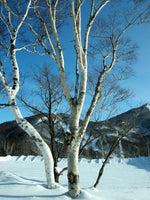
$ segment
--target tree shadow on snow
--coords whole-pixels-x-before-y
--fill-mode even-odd
[[[38,199],[36,198],[47,199],[59,198],[60,200],[63,198],[69,197],[68,193],[64,191],[63,186],[56,184],[56,189],[56,193],[52,194],[40,194],[42,195],[37,194],[37,186],[40,186],[41,188],[41,192],[45,193],[45,189],[51,193],[51,191],[47,189],[47,186],[44,181],[41,181],[27,178],[13,174],[8,172],[3,172],[3,170],[0,174],[2,178],[0,181],[0,186],[4,186],[3,189],[6,185],[7,190],[9,188],[10,192],[9,194],[3,194],[2,190],[1,189],[0,195],[0,199],[28,199],[33,198]],[[19,194],[20,191],[19,190],[21,186],[21,191],[23,191],[25,185],[25,189],[26,191],[28,187],[31,191],[33,190],[32,194]],[[11,188],[13,191],[13,188],[18,188],[18,192],[15,194],[11,194]],[[60,188],[61,189],[61,186],[63,191],[59,190]],[[34,190],[35,188],[35,192]],[[57,188],[58,190],[57,192]],[[54,189],[53,191],[55,191]],[[9,187],[10,186],[10,189]]]
[[[50,199],[61,197],[60,198],[60,199],[66,196],[69,197],[68,193],[62,193],[64,194],[52,195],[33,195],[35,194],[31,195],[0,195],[0,198],[15,199],[21,199],[26,198],[24,199],[29,198],[36,198],[34,199],[38,198],[47,199],[45,200]]]
[[[128,165],[132,165],[136,167],[137,168],[145,170],[150,172],[150,157],[141,157],[137,158],[129,159],[127,163]]]

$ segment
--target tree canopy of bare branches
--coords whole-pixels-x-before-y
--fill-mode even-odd
[[[41,0],[28,1],[32,4],[29,5],[30,11],[28,17],[21,16],[21,12],[15,12],[14,7],[12,9],[10,2],[6,0],[0,2],[11,16],[16,17],[20,24],[24,23],[29,29],[32,34],[30,38],[32,42],[21,47],[19,49],[24,49],[31,52],[30,48],[32,43],[32,52],[47,54],[54,62],[58,66],[62,86],[64,94],[70,108],[70,122],[71,120],[70,128],[71,132],[68,136],[68,180],[69,194],[74,198],[80,194],[79,178],[78,159],[79,148],[84,134],[92,114],[97,103],[101,100],[103,91],[102,85],[105,79],[110,76],[117,80],[120,80],[128,77],[128,72],[130,71],[132,63],[135,59],[136,54],[135,53],[136,45],[133,45],[130,40],[124,37],[125,33],[131,26],[138,25],[142,23],[148,22],[150,13],[150,6],[148,1],[144,0],[143,1],[137,0],[127,1],[105,0],[93,0],[89,1],[81,0],[62,1],[56,0],[52,1],[48,0],[40,1]],[[60,33],[63,30],[66,19],[70,22],[68,29],[72,35],[72,41],[71,45],[74,52],[74,61],[69,64],[72,69],[74,69],[74,93],[70,92],[66,77],[67,62],[64,48],[66,44],[61,40]],[[79,122],[82,112],[87,92],[88,72],[97,59],[98,74],[92,98],[87,110],[81,127],[79,126]],[[11,26],[11,22],[8,17],[8,25],[2,15],[2,20],[5,26],[5,28],[10,34]],[[6,87],[3,71],[1,67],[1,80]],[[15,79],[13,87],[14,88],[18,87],[18,80]],[[93,64],[89,63],[89,57],[91,54],[93,58]],[[14,43],[10,48],[14,50]],[[3,13],[1,9],[1,16]]]

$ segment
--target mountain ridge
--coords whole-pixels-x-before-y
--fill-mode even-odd
[[[126,112],[105,121],[96,122],[90,121],[84,136],[81,146],[81,150],[88,140],[89,137],[92,141],[87,145],[85,147],[82,151],[81,157],[90,158],[101,158],[106,156],[112,144],[117,138],[121,134],[129,133],[122,139],[112,156],[125,157],[129,157],[150,156],[150,104],[146,104],[138,108],[134,108]],[[19,156],[22,155],[40,155],[39,151],[27,134],[18,127],[15,121],[11,121],[0,124],[0,156],[11,155]],[[61,152],[60,157],[66,157],[67,147],[65,144],[65,137],[69,129],[69,115],[64,114],[60,114],[59,117],[55,123],[55,131],[60,133],[58,138],[56,140]],[[40,115],[34,115],[26,118],[40,133],[44,140],[50,145],[50,138],[46,124],[41,120]]]

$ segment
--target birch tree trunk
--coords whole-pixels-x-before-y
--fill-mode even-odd
[[[16,100],[16,96],[19,90],[19,68],[16,57],[16,52],[18,49],[16,48],[16,44],[18,33],[25,19],[26,18],[31,5],[32,0],[29,0],[24,14],[22,18],[18,24],[13,25],[12,21],[14,21],[11,17],[11,10],[8,6],[6,1],[3,2],[5,8],[8,15],[8,20],[6,21],[5,15],[1,14],[0,19],[5,26],[8,33],[10,37],[10,43],[8,43],[8,48],[7,50],[9,54],[10,52],[10,59],[13,71],[13,83],[12,87],[7,84],[5,77],[5,73],[3,69],[3,64],[1,64],[0,73],[0,78],[4,86],[7,93],[8,99],[8,103],[7,105],[11,110],[14,116],[19,127],[25,131],[30,137],[30,138],[34,140],[36,144],[44,158],[45,168],[47,183],[47,187],[51,189],[55,188],[54,169],[54,163],[52,155],[50,150],[48,146],[34,127],[25,119],[23,117],[17,105]]]
[[[81,191],[80,192],[79,176],[78,159],[79,149],[79,145],[76,143],[80,143],[74,139],[71,146],[70,144],[68,147],[68,185],[69,193],[72,198],[74,198],[79,195]]]
[[[88,116],[81,131],[79,129],[79,121],[83,107],[86,94],[87,78],[88,64],[87,57],[89,34],[94,21],[98,14],[101,10],[110,0],[104,0],[97,3],[94,1],[91,2],[91,10],[86,30],[82,38],[81,29],[81,7],[85,1],[77,0],[71,0],[70,4],[70,13],[72,20],[72,25],[74,37],[75,45],[74,45],[76,53],[76,76],[75,91],[74,96],[72,96],[68,87],[65,71],[65,63],[63,50],[61,46],[56,23],[58,21],[56,17],[57,13],[57,7],[61,1],[59,2],[58,0],[54,1],[45,0],[46,8],[48,12],[51,27],[50,32],[47,23],[43,18],[38,5],[38,0],[34,5],[34,14],[39,20],[42,26],[45,33],[44,35],[47,37],[48,45],[43,41],[43,39],[30,23],[26,22],[26,23],[41,45],[46,53],[54,60],[57,65],[59,69],[61,81],[62,86],[65,97],[70,107],[71,111],[71,126],[70,124],[71,133],[68,137],[68,180],[69,192],[70,196],[74,198],[80,194],[79,178],[78,161],[79,147],[87,125],[88,121],[96,103],[97,97],[91,107],[88,113]]]
[[[7,86],[6,85],[6,89],[8,94],[9,107],[11,110],[14,116],[19,127],[25,131],[30,137],[32,139],[36,142],[35,143],[39,149],[44,158],[45,168],[47,182],[47,186],[50,190],[51,189],[55,188],[54,167],[54,163],[52,155],[50,150],[48,146],[44,141],[40,135],[37,131],[27,120],[23,118],[15,100],[17,92],[19,91],[19,69],[18,64],[16,59],[15,44],[14,46],[15,42],[16,39],[12,39],[11,42],[11,60],[14,73],[13,77],[14,83],[12,88]]]
[[[9,107],[11,110],[14,116],[19,127],[25,131],[30,137],[32,139],[36,142],[35,143],[39,149],[44,158],[45,168],[47,183],[47,187],[50,189],[55,188],[54,169],[54,163],[52,155],[50,150],[48,146],[44,141],[40,135],[37,131],[27,120],[23,118],[15,100],[17,92],[19,91],[19,70],[18,65],[16,59],[15,50],[12,50],[11,55],[11,59],[13,68],[15,72],[14,73],[14,77],[16,77],[12,79],[15,81],[13,87],[11,87],[7,86],[7,84],[3,82],[4,84],[8,95]]]
[[[134,10],[135,16],[131,19],[125,25],[124,29],[121,28],[119,35],[115,33],[115,29],[113,28],[112,32],[107,36],[104,31],[104,37],[103,36],[103,32],[100,36],[106,39],[109,46],[101,52],[102,60],[102,67],[99,73],[92,100],[86,113],[81,127],[79,129],[79,120],[82,111],[86,93],[88,65],[88,57],[89,35],[94,22],[101,10],[112,0],[90,1],[91,6],[87,20],[86,28],[80,29],[82,28],[81,24],[82,20],[81,15],[81,7],[88,1],[76,0],[70,0],[70,14],[72,21],[72,31],[74,36],[73,41],[73,45],[75,49],[76,60],[75,67],[76,74],[75,75],[76,80],[74,90],[74,96],[70,91],[67,83],[65,71],[65,65],[64,52],[60,40],[58,32],[59,17],[59,9],[63,10],[65,4],[61,4],[63,1],[56,0],[52,1],[48,0],[44,0],[45,6],[44,11],[48,11],[49,20],[48,24],[47,22],[48,18],[45,20],[41,11],[40,1],[34,1],[34,13],[42,27],[44,32],[43,37],[39,32],[34,29],[32,22],[26,22],[26,24],[30,29],[40,44],[46,54],[52,58],[57,65],[60,73],[61,82],[64,94],[67,101],[70,107],[71,113],[71,124],[70,126],[71,134],[68,135],[68,180],[69,192],[70,196],[74,198],[80,194],[78,160],[79,147],[83,136],[88,125],[90,118],[97,103],[102,97],[102,84],[106,75],[110,74],[113,67],[119,60],[118,56],[116,54],[117,49],[119,41],[122,36],[127,29],[141,19],[142,14],[136,16],[136,10]],[[50,23],[51,27],[50,29],[49,24]],[[120,27],[123,27],[122,23]],[[67,9],[68,12],[68,6]]]
[[[15,117],[17,123],[19,127],[23,130],[29,135],[31,139],[33,139],[36,145],[39,149],[44,158],[45,170],[47,182],[47,186],[50,190],[51,189],[55,188],[54,169],[54,163],[52,155],[50,149],[46,143],[42,138],[35,128],[25,119],[23,117],[21,114],[19,109],[16,103],[14,103],[16,104],[9,107],[13,113]],[[10,101],[9,99],[10,106],[11,104],[12,98],[10,97],[9,96]]]
[[[79,121],[80,113],[75,111],[77,110],[76,109],[72,109],[71,120],[70,128],[71,134],[68,139],[68,154],[67,152],[68,158],[68,185],[69,193],[72,198],[74,198],[79,195],[81,191],[80,192],[79,176],[78,159],[80,143],[81,143],[81,139],[79,136]]]

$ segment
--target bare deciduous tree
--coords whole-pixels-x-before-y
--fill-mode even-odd
[[[8,99],[8,103],[4,104],[1,104],[1,106],[6,106],[10,108],[14,116],[19,127],[23,129],[32,139],[34,139],[35,143],[40,150],[44,158],[45,164],[46,176],[47,180],[48,188],[53,188],[55,187],[55,183],[53,171],[53,160],[51,152],[48,146],[34,127],[25,119],[23,117],[17,104],[16,100],[16,96],[19,90],[19,68],[16,56],[16,52],[22,49],[18,48],[17,47],[17,43],[19,35],[19,32],[23,25],[23,23],[27,16],[32,2],[33,1],[29,0],[27,4],[25,5],[24,6],[24,10],[21,14],[19,9],[18,11],[19,15],[22,19],[23,20],[17,20],[11,13],[6,2],[7,1],[0,1],[1,10],[0,13],[0,20],[6,33],[6,34],[2,33],[0,42],[2,50],[7,53],[3,54],[1,58],[2,61],[2,57],[3,58],[3,62],[1,61],[0,78],[2,83],[6,90]],[[7,82],[4,69],[9,54],[10,58],[10,63],[12,67],[13,72],[12,77],[12,85],[9,85]],[[4,37],[4,40],[1,39]]]
[[[131,117],[129,113],[129,115],[125,115],[127,116],[122,120],[121,118],[120,121],[121,119],[120,124],[118,127],[115,128],[118,130],[114,131],[117,133],[116,137],[112,143],[109,148],[109,150],[106,156],[105,157],[105,158],[99,171],[98,176],[95,182],[94,187],[96,188],[99,183],[100,180],[103,174],[104,170],[105,167],[108,161],[109,160],[116,149],[118,145],[121,145],[121,142],[123,138],[128,136],[128,135],[132,130],[134,127],[135,129],[136,121],[140,115],[141,114],[137,112],[137,111],[133,109],[132,112],[133,112]],[[120,154],[124,152],[122,152],[120,151]],[[122,150],[124,149],[119,149]],[[113,134],[115,134],[114,132]],[[123,155],[119,155],[121,156]],[[116,123],[115,124],[116,126]],[[138,147],[137,148],[138,150]]]
[[[92,0],[91,2],[89,14],[87,17],[87,23],[85,26],[85,31],[82,31],[81,26],[82,19],[81,16],[82,10],[87,2],[86,1],[76,0],[77,1],[72,0],[70,4],[70,13],[71,15],[74,39],[74,43],[76,58],[76,62],[75,66],[76,72],[76,81],[74,91],[74,95],[72,96],[69,90],[66,79],[65,70],[65,62],[63,49],[62,44],[60,40],[57,28],[57,13],[60,13],[56,6],[60,5],[58,0],[51,2],[49,0],[45,0],[45,4],[46,8],[49,12],[49,19],[51,26],[51,35],[47,26],[47,22],[43,19],[40,13],[41,9],[38,5],[40,4],[37,0],[34,8],[34,12],[44,28],[48,44],[48,46],[44,41],[40,39],[38,34],[34,30],[32,25],[28,21],[27,24],[33,33],[39,41],[41,45],[44,49],[49,55],[56,63],[59,69],[63,91],[67,101],[70,107],[71,113],[71,122],[70,127],[71,133],[68,137],[68,178],[69,194],[73,197],[77,197],[80,193],[79,178],[78,163],[78,159],[79,147],[93,111],[98,101],[101,97],[102,89],[102,84],[104,79],[107,75],[111,75],[116,78],[120,69],[121,74],[124,72],[125,66],[120,64],[121,67],[117,66],[118,62],[125,59],[127,60],[131,57],[132,49],[127,49],[125,54],[118,54],[119,50],[121,47],[123,36],[127,29],[133,25],[143,23],[149,16],[149,10],[146,6],[141,8],[142,4],[138,1],[133,1],[131,7],[132,5],[132,11],[130,15],[129,14],[125,16],[125,21],[119,26],[115,22],[111,28],[110,35],[106,34],[109,33],[104,31],[102,35],[100,35],[104,40],[102,44],[105,49],[102,54],[102,62],[94,92],[92,100],[86,113],[84,121],[81,127],[79,127],[79,122],[83,107],[85,99],[86,93],[87,79],[88,69],[88,57],[89,35],[94,22],[99,14],[105,9],[102,9],[110,3],[115,4],[115,2],[110,0],[96,1]],[[114,13],[113,9],[111,13]],[[127,42],[126,40],[124,44]]]
[[[58,133],[55,133],[55,131],[54,124],[57,119],[57,112],[62,102],[63,97],[63,93],[59,76],[53,73],[52,72],[47,64],[46,64],[42,67],[36,67],[36,72],[33,67],[33,76],[32,74],[30,78],[32,78],[33,84],[35,83],[35,87],[33,87],[30,93],[28,88],[27,93],[26,93],[24,89],[20,94],[19,99],[23,104],[26,108],[35,114],[40,114],[42,122],[48,127],[48,131],[50,136],[50,146],[54,161],[54,169],[55,181],[58,182],[59,180],[59,175],[56,169],[57,167],[58,159],[59,153],[60,155],[61,148],[59,148],[56,140],[57,140]]]
[[[149,17],[149,2],[137,0],[128,1],[125,5],[123,1],[119,2],[119,9],[117,9],[117,1],[113,0],[92,0],[89,5],[89,1],[81,0],[62,1],[56,0],[53,1],[47,0],[42,1],[38,0],[33,1],[33,14],[34,18],[26,18],[25,22],[22,17],[11,10],[5,0],[5,6],[9,12],[27,25],[44,51],[56,64],[59,70],[63,91],[66,99],[70,107],[71,112],[70,119],[71,122],[70,127],[71,134],[68,134],[68,178],[69,194],[74,198],[80,194],[79,177],[78,161],[79,147],[90,119],[90,118],[97,103],[101,97],[102,91],[102,84],[104,80],[108,75],[112,76],[116,79],[121,79],[117,77],[119,73],[121,75],[126,72],[131,63],[130,61],[126,67],[123,63],[124,59],[128,60],[132,54],[132,49],[129,44],[124,54],[119,54],[119,49],[124,47],[122,44],[126,44],[128,41],[123,38],[125,33],[131,26],[145,22]],[[91,29],[98,16],[99,15],[101,22],[101,32],[97,34],[91,34],[93,36],[95,43],[91,41],[94,45],[97,43],[96,38],[100,39],[100,44],[104,50],[101,54],[101,62],[98,61],[99,69],[97,81],[91,102],[87,111],[81,127],[79,125],[80,117],[82,113],[86,95],[87,93],[86,89],[87,85],[89,65],[88,55]],[[69,13],[72,21],[72,26],[69,27],[73,36],[72,45],[74,49],[74,55],[76,59],[75,63],[69,63],[75,70],[75,81],[74,94],[71,93],[67,83],[65,70],[66,68],[67,62],[64,55],[65,51],[63,48],[63,42],[60,37],[58,29],[60,22],[60,11],[63,11],[63,16]],[[102,24],[101,13],[105,15],[105,19],[108,19],[108,13],[111,14],[112,23],[107,22]],[[88,13],[86,13],[86,20],[84,21],[82,17],[86,5],[88,5]],[[35,17],[38,22],[36,27],[34,22]],[[47,12],[46,17],[43,17],[43,12]],[[115,19],[121,19],[121,23]],[[110,29],[104,29],[109,25]],[[66,9],[66,4],[70,6]],[[40,33],[39,30],[43,30]],[[96,57],[98,59],[98,53]]]

